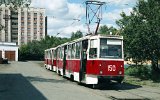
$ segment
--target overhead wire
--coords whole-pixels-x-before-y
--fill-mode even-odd
[[[82,2],[80,6],[81,9],[80,11],[81,11],[81,13],[75,18],[72,19],[73,20],[73,22],[71,22],[71,24],[68,24],[64,26],[63,27],[71,26],[74,25],[76,22],[81,22],[86,17],[86,19],[87,19],[87,16],[88,16],[88,19],[90,16],[89,15],[86,15],[86,16],[82,16],[82,10],[83,10],[83,7],[82,7],[87,0],[82,0]],[[94,10],[94,9],[92,9],[93,11],[91,11],[86,13],[94,12],[93,11],[96,11],[97,12],[98,11],[97,9]],[[58,32],[59,34],[64,31],[62,30],[60,32]],[[54,15],[53,18],[57,18]],[[93,17],[91,21],[93,20]],[[96,15],[93,15],[96,16]],[[87,6],[86,6],[87,7]],[[101,9],[102,10],[102,9]],[[102,15],[101,16],[102,16]],[[86,20],[87,21],[87,20]],[[87,24],[87,23],[86,23]],[[89,23],[90,24],[90,23]]]

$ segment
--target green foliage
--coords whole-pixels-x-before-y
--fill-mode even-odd
[[[45,39],[40,40],[42,41],[33,41],[31,42],[26,45],[22,45],[19,50],[19,60],[43,60],[44,58],[44,50],[49,48],[54,47],[61,44],[69,41],[71,39],[65,38],[56,37],[50,36],[52,37],[46,36]]]
[[[160,1],[158,0],[139,0],[136,6],[136,7],[133,8],[133,12],[128,16],[123,12],[121,15],[122,17],[123,18],[116,22],[120,27],[122,31],[121,32],[121,33],[124,37],[124,47],[125,55],[128,57],[133,59],[136,63],[141,62],[147,60],[151,60],[152,64],[152,76],[154,76],[156,78],[158,74],[159,76],[160,70],[158,67],[158,60],[160,57],[160,27],[157,26],[160,26],[160,14],[158,13],[160,10]]]
[[[105,25],[103,26],[101,26],[98,32],[100,34],[104,34],[109,35],[110,33],[111,31],[114,36],[117,32],[118,32],[116,28],[112,27],[108,27]]]
[[[77,39],[83,37],[83,33],[80,31],[78,31],[76,32],[74,33],[73,31],[71,35],[71,40]]]
[[[134,65],[130,66],[129,67],[125,69],[125,74],[128,75],[137,77],[143,79],[150,79],[151,77],[151,68],[148,66],[142,66],[144,65],[136,66],[132,66]]]
[[[19,60],[42,60],[44,55],[43,53],[44,53],[43,49],[39,41],[35,41],[31,42],[26,45],[22,45],[19,50]]]

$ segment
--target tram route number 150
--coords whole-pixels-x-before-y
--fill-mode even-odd
[[[114,65],[108,65],[108,71],[116,71],[116,66]]]

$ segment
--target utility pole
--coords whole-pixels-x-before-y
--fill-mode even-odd
[[[102,19],[102,12],[103,14],[102,9],[103,11],[102,6],[107,3],[99,1],[92,0],[88,0],[85,2],[86,6],[86,22],[88,29],[88,33],[90,34],[91,33],[90,30],[90,25],[95,19],[97,24],[96,29],[94,33],[95,35],[99,34],[96,32],[98,32],[99,26]]]

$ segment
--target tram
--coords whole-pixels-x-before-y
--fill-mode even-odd
[[[54,52],[50,49],[45,50],[45,66],[49,66],[47,68],[51,70],[52,66],[54,66],[54,71],[63,76],[70,78],[75,81],[87,84],[97,84],[102,80],[106,80],[110,81],[113,80],[119,82],[117,83],[121,83],[124,77],[124,64],[123,43],[123,38],[122,36],[118,36],[108,35],[109,36],[101,35],[89,35],[75,40],[58,46],[54,48]],[[50,60],[49,60],[53,55],[54,61],[52,62],[56,62],[54,64],[50,64]]]

